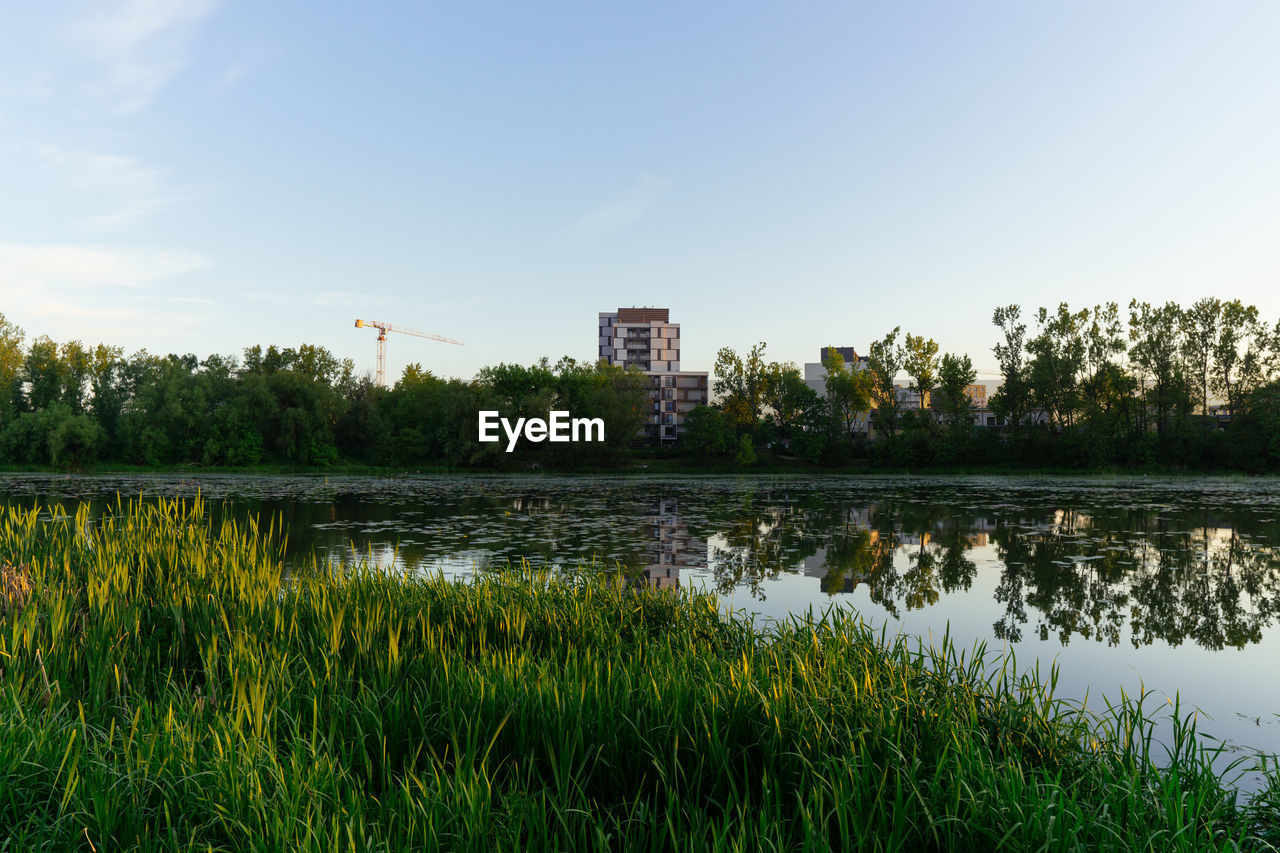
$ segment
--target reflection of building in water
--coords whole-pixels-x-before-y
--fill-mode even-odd
[[[687,527],[678,514],[678,502],[674,499],[660,499],[650,507],[650,513],[647,517],[645,551],[648,562],[643,569],[643,576],[650,587],[658,589],[679,587],[680,568],[707,568],[707,543],[705,539],[695,538],[689,534]]]
[[[514,510],[519,511],[532,513],[538,511],[545,511],[551,509],[551,501],[549,497],[515,497],[512,502]]]
[[[817,578],[822,582],[822,589],[826,594],[845,593],[852,593],[860,583],[870,580],[870,574],[856,571],[848,572],[834,571],[828,563],[828,549],[820,546],[815,554],[804,559],[803,572],[806,576]]]
[[[846,523],[851,526],[856,530],[870,530],[872,527],[872,515],[875,509],[875,505],[870,503],[865,505],[850,507],[846,515]]]
[[[902,532],[897,537],[899,544],[905,546],[926,546],[939,541],[939,533],[935,532],[913,533]],[[964,535],[963,540],[968,548],[983,547],[988,544],[988,531],[977,531]]]
[[[901,546],[926,546],[933,543],[946,545],[948,541],[945,535],[951,523],[947,518],[940,518],[934,522],[932,530],[922,530],[916,529],[908,532],[902,529],[900,523],[895,526],[895,537]],[[976,516],[964,520],[962,527],[964,531],[963,540],[969,548],[987,546],[989,533],[995,529],[995,523],[984,516]]]

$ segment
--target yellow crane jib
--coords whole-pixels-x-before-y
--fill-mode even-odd
[[[384,377],[387,332],[395,332],[457,345],[464,345],[462,341],[427,333],[401,326],[394,326],[390,323],[357,319],[354,324],[356,328],[374,328],[378,330],[376,384],[385,386]]]

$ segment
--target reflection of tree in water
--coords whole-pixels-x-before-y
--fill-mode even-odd
[[[1117,547],[1117,537],[1091,530],[1089,520],[1075,511],[1058,511],[1051,523],[1032,518],[1008,519],[997,525],[992,537],[1005,568],[994,597],[1006,606],[1005,614],[993,626],[996,637],[1012,641],[1020,641],[1028,603],[1044,616],[1036,628],[1037,635],[1044,641],[1052,631],[1064,645],[1074,635],[1102,640],[1114,645],[1118,640],[1128,594],[1115,583],[1124,576],[1124,550]]]
[[[869,599],[893,617],[935,605],[950,593],[970,589],[978,573],[971,549],[990,543],[1001,564],[993,598],[1004,610],[992,626],[996,638],[1017,643],[1027,635],[1066,644],[1075,636],[1115,646],[1127,637],[1137,647],[1161,641],[1176,645],[1188,639],[1209,650],[1258,642],[1280,609],[1280,550],[1242,535],[1239,518],[1175,511],[1166,506],[1110,509],[1032,509],[1003,506],[993,519],[967,508],[887,497],[878,501],[834,500],[822,495],[784,495],[743,492],[717,506],[706,518],[711,538],[711,568],[721,592],[745,585],[763,599],[766,581],[786,572],[813,575],[824,594],[841,596],[865,585]]]
[[[897,618],[899,614],[894,602],[901,600],[909,611],[923,608],[937,603],[941,594],[969,589],[976,574],[976,564],[966,556],[966,551],[973,546],[973,533],[976,519],[974,514],[940,508],[912,506],[897,513],[901,548],[906,551],[907,568],[899,574],[894,566],[893,553],[886,554],[883,570],[868,581],[872,600],[884,607]],[[881,521],[886,527],[893,524],[894,518],[886,518]]]
[[[892,571],[892,539],[884,540],[876,530],[852,530],[847,527],[827,542],[823,563],[825,571],[820,580],[821,589],[829,595],[851,591],[859,583]]]
[[[1028,619],[1025,604],[1040,614],[1036,632],[1042,640],[1053,634],[1064,646],[1074,636],[1118,645],[1127,618],[1131,642],[1136,648],[1160,640],[1175,646],[1188,639],[1205,648],[1241,647],[1261,640],[1263,629],[1273,621],[1280,598],[1280,555],[1274,547],[1248,544],[1234,528],[1192,528],[1187,518],[1142,510],[1090,517],[1073,511],[1059,511],[1051,522],[1006,518],[992,535],[1004,568],[995,598],[1006,605],[1006,612],[993,626],[997,637],[1017,642]]]
[[[866,584],[871,599],[897,618],[901,601],[909,611],[937,603],[940,593],[969,588],[976,574],[976,565],[965,554],[972,545],[973,516],[959,511],[892,501],[882,503],[837,501],[807,495],[786,504],[762,503],[749,497],[717,520],[718,541],[712,541],[711,564],[719,590],[726,593],[745,584],[756,597],[764,598],[763,582],[803,565],[805,572],[818,577],[821,590],[830,595],[852,592],[859,584]],[[905,568],[896,557],[905,549]]]
[[[762,582],[775,577],[781,572],[790,571],[796,563],[815,553],[821,541],[821,534],[813,532],[799,508],[766,507],[758,508],[748,502],[716,528],[721,542],[711,542],[710,563],[713,567],[716,588],[725,595],[740,586],[747,586],[755,598],[765,598]]]
[[[1239,648],[1262,639],[1262,630],[1276,617],[1280,580],[1275,549],[1245,545],[1237,531],[1231,530],[1214,541],[1205,530],[1198,537],[1188,533],[1177,534],[1175,547],[1145,548],[1139,556],[1143,570],[1133,586],[1134,598],[1144,606],[1135,609],[1133,617],[1133,644],[1144,645],[1159,639],[1177,646],[1185,637],[1210,650],[1231,646]]]

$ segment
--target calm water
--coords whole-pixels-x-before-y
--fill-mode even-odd
[[[416,478],[189,477],[0,475],[0,505],[113,500],[115,496],[194,495],[197,490],[230,513],[279,514],[286,522],[292,554],[316,550],[331,560],[370,554],[381,564],[401,570],[465,576],[485,564],[525,558],[539,564],[622,566],[638,583],[716,589],[728,607],[768,618],[831,607],[851,608],[875,626],[938,639],[946,628],[959,645],[1013,650],[1020,667],[1058,662],[1060,695],[1088,699],[1091,706],[1145,686],[1206,712],[1200,729],[1236,749],[1280,750],[1280,480],[1016,478],[691,478],[671,479],[430,477]]]

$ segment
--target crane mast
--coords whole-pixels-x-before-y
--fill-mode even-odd
[[[427,333],[401,326],[397,326],[381,321],[369,321],[358,319],[354,322],[356,328],[370,327],[378,330],[377,345],[377,356],[376,385],[384,386],[386,342],[388,332],[395,332],[457,345],[464,345],[462,341]]]

